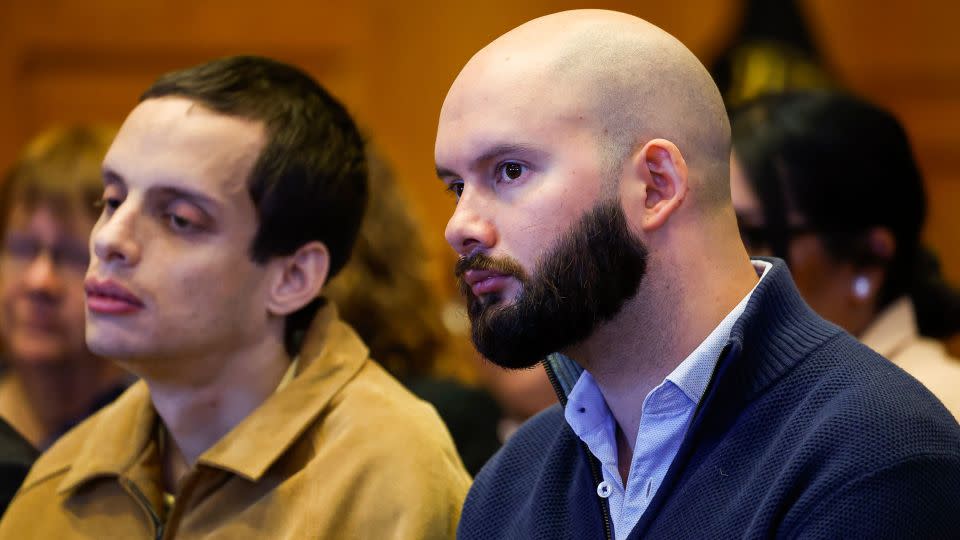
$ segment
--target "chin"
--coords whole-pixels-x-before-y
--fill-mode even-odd
[[[115,329],[99,328],[88,324],[86,331],[86,344],[90,352],[100,356],[115,359],[121,359],[141,355],[140,349],[143,348],[143,339]]]
[[[25,367],[37,367],[52,366],[64,363],[69,357],[66,347],[59,343],[41,342],[33,340],[12,340],[8,350],[10,362]]]
[[[489,293],[477,300],[479,307],[485,310],[491,310],[496,311],[506,309],[512,307],[517,303],[517,298],[520,292],[514,291],[501,291]]]
[[[136,355],[134,349],[127,344],[119,343],[115,341],[100,339],[88,340],[87,346],[93,354],[100,356],[119,360],[124,358]]]

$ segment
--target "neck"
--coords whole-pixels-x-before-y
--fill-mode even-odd
[[[150,390],[151,399],[168,435],[164,457],[164,475],[167,488],[173,491],[179,480],[197,461],[199,457],[221,439],[274,393],[291,361],[285,352],[282,342],[275,340],[266,340],[253,347],[227,354],[189,358],[179,357],[174,362],[179,366],[205,366],[201,373],[184,371],[175,379],[168,370],[164,377],[143,375]]]
[[[59,362],[54,365],[30,366],[13,365],[9,373],[0,384],[0,413],[35,447],[43,449],[59,431],[71,422],[79,420],[90,413],[95,401],[110,389],[122,383],[126,376],[124,372],[107,360],[91,356]]]
[[[595,379],[614,418],[627,452],[631,456],[639,426],[644,398],[697,347],[756,285],[758,277],[741,245],[738,250],[732,249],[715,257],[708,255],[685,261],[659,261],[660,272],[650,268],[635,298],[628,301],[617,316],[597,329],[587,340],[564,352],[579,362]]]

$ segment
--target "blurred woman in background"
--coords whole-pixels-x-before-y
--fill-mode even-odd
[[[92,355],[85,346],[85,302],[83,282],[89,258],[88,239],[99,212],[96,205],[102,194],[101,163],[113,137],[113,129],[86,127],[50,130],[31,141],[0,186],[0,341],[3,371],[0,375],[0,415],[35,447],[42,450],[72,426],[117,396],[128,383],[129,376],[109,361]]]
[[[771,255],[786,259],[799,289],[811,307],[920,380],[960,419],[960,362],[948,356],[938,338],[947,338],[960,331],[960,295],[943,281],[936,259],[923,246],[920,239],[926,213],[924,183],[903,128],[890,113],[854,97],[831,91],[800,91],[760,97],[732,111],[733,154],[731,160],[731,182],[733,201],[745,244],[752,255]]]

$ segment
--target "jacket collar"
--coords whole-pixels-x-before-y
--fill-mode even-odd
[[[744,407],[826,341],[842,333],[841,329],[817,316],[800,296],[784,261],[774,258],[756,257],[773,265],[755,288],[743,312],[732,328],[730,335],[677,453],[655,496],[628,537],[642,538],[681,477],[695,453],[704,454],[721,439]],[[566,404],[567,397],[583,370],[571,359],[560,354],[551,354],[543,363],[562,404]],[[587,459],[594,459],[587,451]],[[570,436],[576,438],[571,429]]]
[[[742,402],[749,402],[806,357],[827,340],[843,332],[840,328],[824,320],[811,309],[802,298],[793,281],[785,262],[775,258],[757,258],[772,263],[769,278],[759,283],[743,314],[734,326],[728,343],[729,353],[718,368],[715,377],[719,385],[722,374],[724,386],[742,396]]]
[[[368,358],[368,349],[350,327],[338,319],[335,307],[329,303],[316,314],[301,349],[300,373],[285,387],[271,396],[218,442],[199,457],[198,464],[227,471],[251,481],[258,481],[270,466],[275,463],[320,414],[334,396],[361,369]],[[94,419],[96,425],[74,458],[70,459],[70,469],[58,488],[58,493],[69,491],[90,480],[102,476],[119,476],[125,474],[154,442],[157,415],[150,401],[149,390],[144,382],[140,381]],[[58,469],[58,464],[51,462],[50,469]],[[40,479],[48,474],[34,475]]]
[[[658,491],[628,538],[642,538],[666,501],[677,488],[686,469],[697,456],[707,455],[719,442],[747,405],[827,341],[843,333],[841,329],[818,316],[802,299],[784,262],[773,258],[757,258],[774,264],[767,276],[758,284],[744,312],[732,328],[730,338],[721,355],[706,391],[690,423],[683,441]]]
[[[572,359],[560,353],[551,353],[543,362],[548,378],[551,382],[562,406],[566,407],[568,397],[584,370],[581,366]]]
[[[88,431],[89,435],[75,455],[59,455],[69,460],[67,473],[57,488],[58,493],[65,493],[94,478],[104,476],[118,476],[137,462],[139,458],[152,443],[155,430],[156,414],[150,402],[148,387],[143,381],[138,381],[114,402],[91,419],[96,424]],[[41,461],[48,469],[58,469],[60,464]],[[36,471],[38,480],[46,476],[43,471]]]

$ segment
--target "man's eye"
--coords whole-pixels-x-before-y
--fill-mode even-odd
[[[95,204],[96,207],[110,211],[116,210],[120,205],[122,201],[118,198],[112,197],[108,197],[104,196],[104,197],[97,201]]]
[[[452,182],[446,186],[446,191],[453,194],[458,200],[462,195],[464,187],[463,182]]]
[[[524,165],[514,162],[506,162],[498,167],[497,176],[501,179],[511,181],[516,180],[521,177],[526,169]]]
[[[177,233],[195,233],[203,231],[209,231],[212,224],[208,215],[199,208],[193,204],[182,200],[177,200],[161,207],[160,213],[168,228]]]
[[[170,213],[167,217],[169,223],[171,227],[176,230],[187,231],[191,230],[195,228],[193,223],[189,220],[183,217],[176,214]]]

